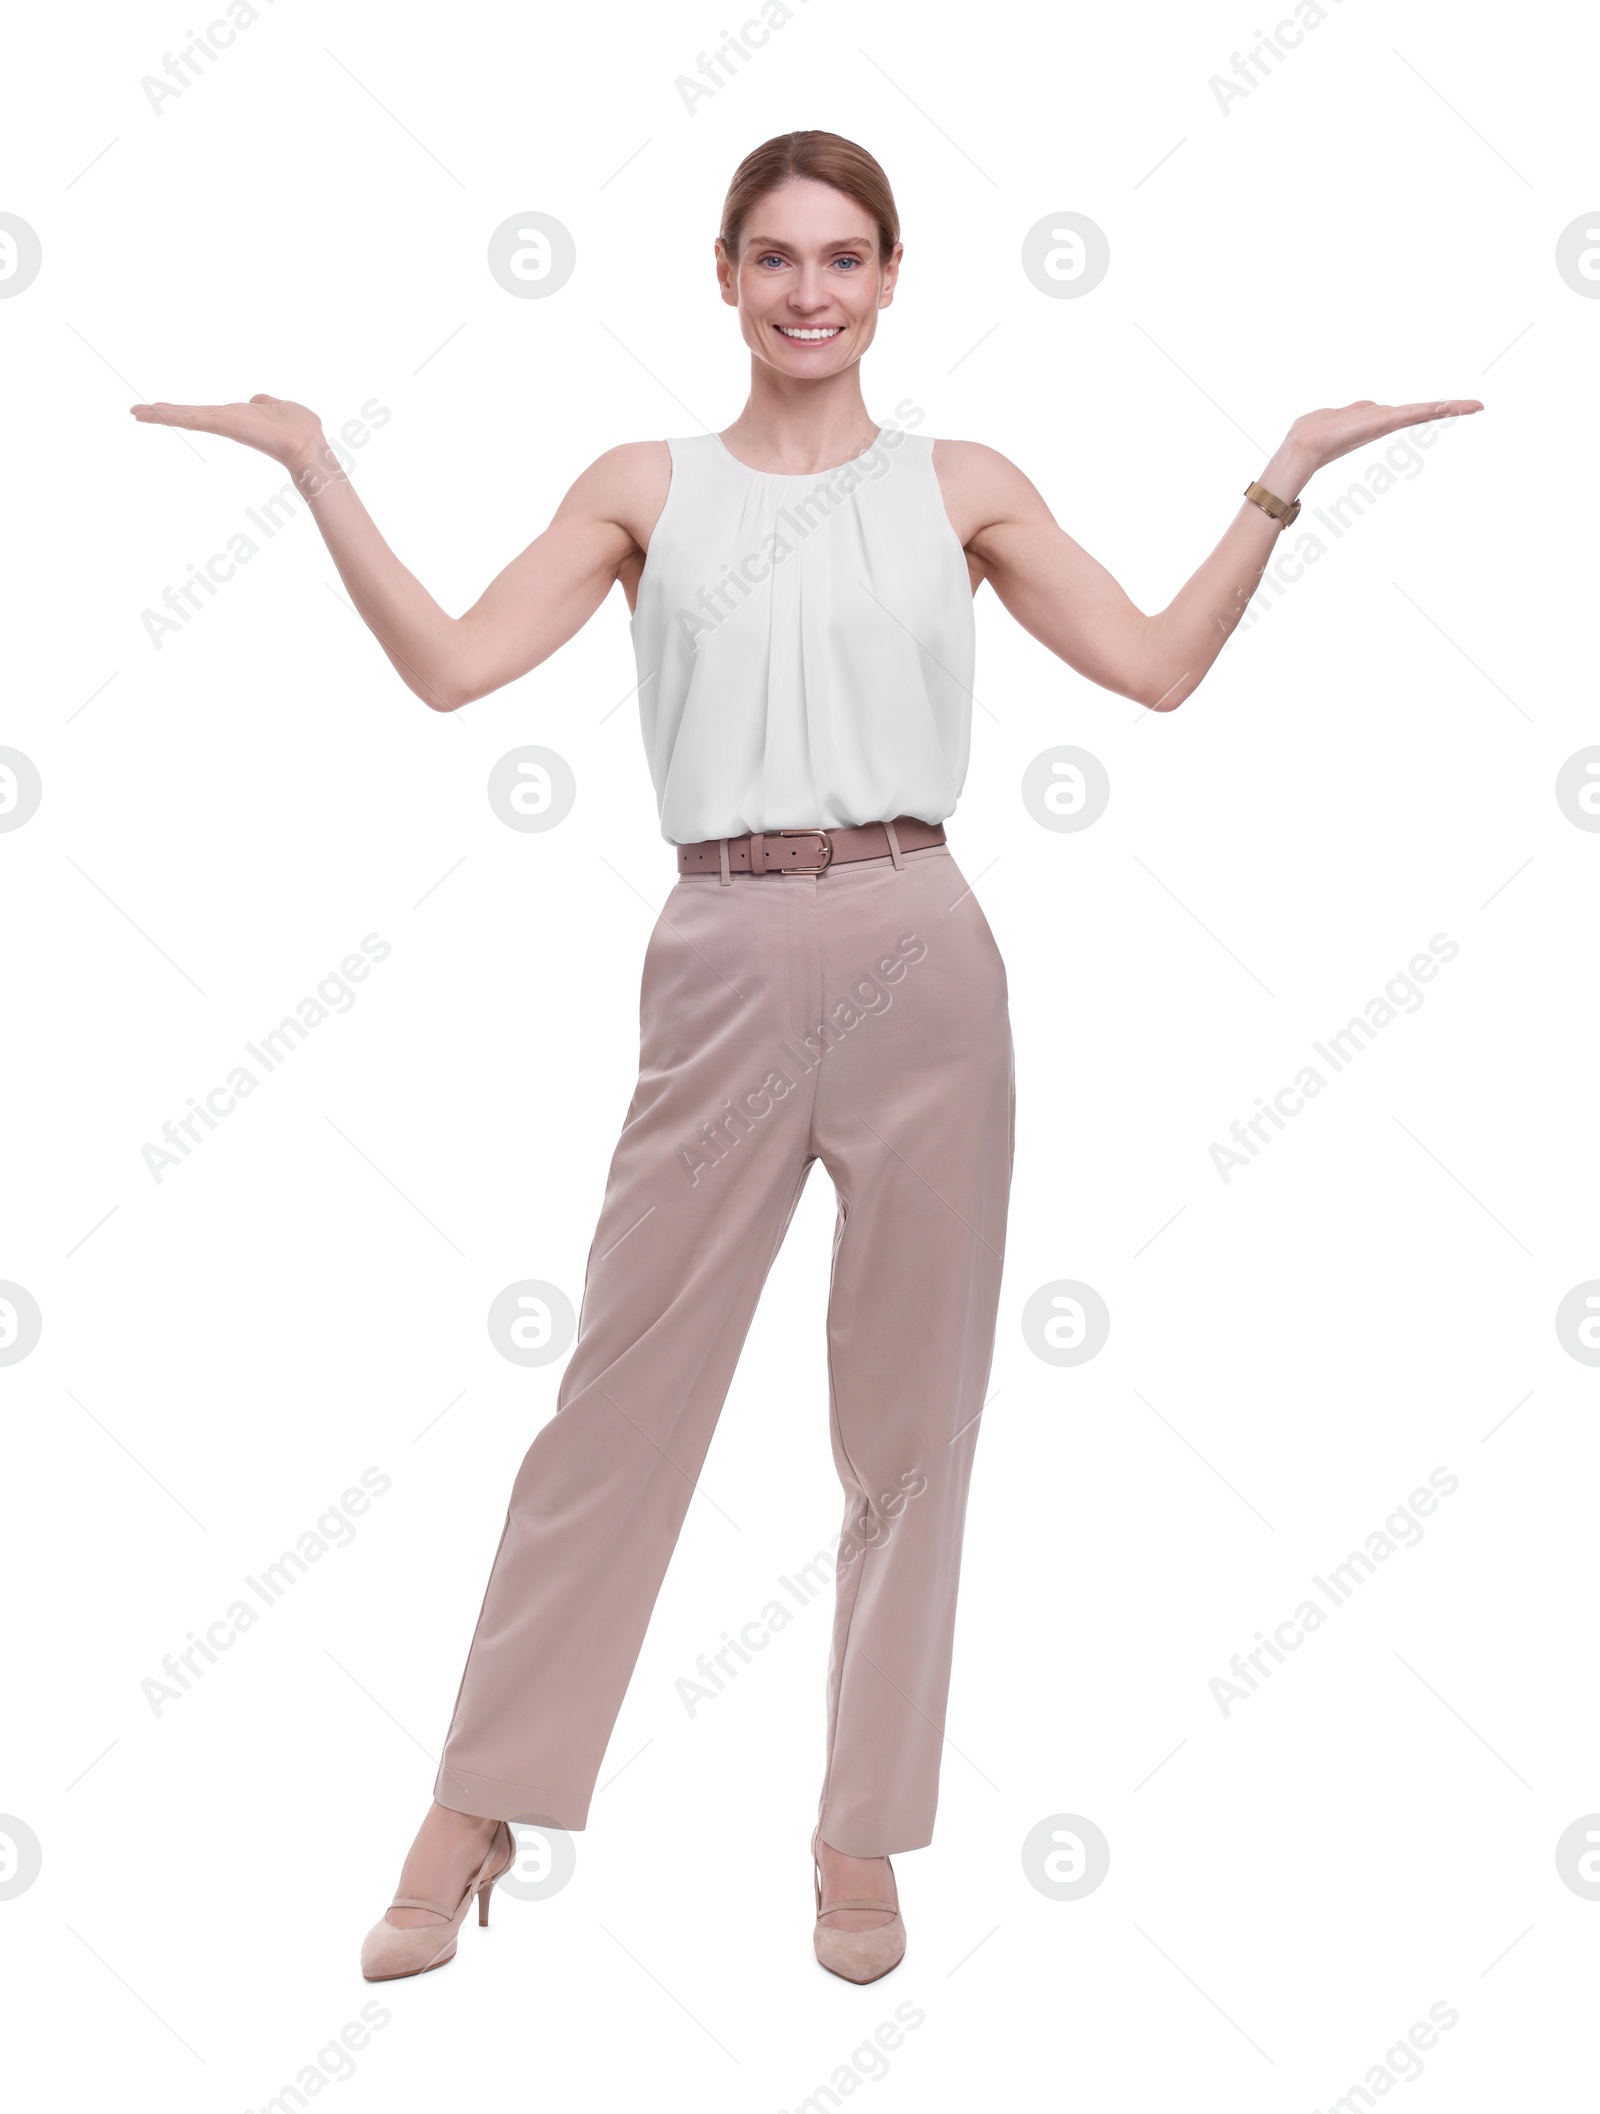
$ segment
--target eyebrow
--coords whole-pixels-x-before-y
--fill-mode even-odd
[[[825,243],[821,247],[831,250],[850,249],[869,250],[874,246],[866,237],[839,238]],[[747,245],[754,249],[788,249],[791,245],[779,239],[755,235],[746,236]]]

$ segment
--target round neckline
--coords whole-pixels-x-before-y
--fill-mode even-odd
[[[804,472],[779,472],[762,469],[744,462],[732,453],[718,432],[710,435],[727,459],[751,475],[774,478],[785,481],[797,481],[828,476],[863,460],[875,451],[885,429],[880,426],[867,446],[855,456],[839,464]]]

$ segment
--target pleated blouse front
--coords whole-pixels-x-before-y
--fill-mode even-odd
[[[650,541],[632,622],[642,730],[664,838],[677,843],[787,828],[836,827],[907,815],[940,822],[953,813],[969,760],[975,633],[967,560],[944,508],[928,437],[885,427],[866,454],[830,470],[800,475],[760,472],[739,461],[715,433],[671,440],[671,487]]]

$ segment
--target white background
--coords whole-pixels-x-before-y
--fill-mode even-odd
[[[955,2109],[996,2093],[1103,2107],[1330,2108],[1439,2002],[1459,2013],[1399,2096],[1462,2109],[1565,2102],[1590,2061],[1600,1909],[1561,1881],[1557,1837],[1600,1805],[1593,1643],[1597,1373],[1557,1341],[1557,1303],[1596,1275],[1594,835],[1557,807],[1557,769],[1600,736],[1591,660],[1594,303],[1557,275],[1557,235],[1593,209],[1594,36],[1576,11],[1345,2],[1225,115],[1210,84],[1274,17],[1231,4],[950,12],[813,0],[691,115],[674,84],[735,20],[710,5],[413,10],[279,0],[158,117],[141,87],[196,18],[103,0],[13,26],[0,202],[39,231],[45,268],[0,314],[7,438],[5,743],[42,774],[38,814],[2,835],[8,1126],[0,1273],[39,1301],[42,1339],[0,1375],[8,1494],[6,1739],[0,1805],[39,1837],[42,1874],[0,1909],[23,2103],[260,2109],[377,1997],[386,2016],[331,2096],[401,2110],[468,2100],[791,2110],[850,2065],[875,2103]],[[266,457],[134,423],[132,400],[292,395],[338,425],[374,397],[393,414],[359,454],[359,490],[394,549],[454,612],[539,531],[579,467],[616,441],[726,426],[743,403],[747,357],[713,285],[710,245],[728,176],[751,145],[806,124],[857,138],[886,164],[904,217],[904,276],[864,371],[868,409],[1003,449],[1143,608],[1160,609],[1207,553],[1296,413],[1353,399],[1483,398],[1249,627],[1180,712],[1157,717],[1076,677],[981,596],[973,762],[951,838],[1009,963],[1020,1097],[1016,1185],[992,1396],[976,1461],[937,1839],[897,1862],[910,1950],[887,1981],[854,1990],[813,1962],[808,1840],[821,1768],[825,1601],[691,1720],[673,1685],[838,1529],[821,1336],[833,1199],[816,1170],[766,1294],[704,1474],[684,1529],[564,1892],[497,1908],[445,1973],[369,1988],[356,1962],[421,1814],[517,1462],[554,1403],[560,1368],[508,1364],[484,1324],[505,1284],[539,1277],[577,1297],[609,1152],[634,1079],[639,960],[672,876],[640,751],[623,596],[531,676],[455,715],[430,714],[390,671],[302,515],[157,650],[141,619],[284,481]],[[371,931],[393,950],[337,1016],[158,1185],[140,1152]],[[393,1479],[358,1531],[158,1717],[140,1687],[371,1465]],[[1299,1653],[1224,1717],[1208,1685],[1440,1467],[1460,1488]],[[1440,932],[1460,948],[1424,994],[1228,1183],[1210,1151]],[[1104,819],[1080,834],[1039,828],[1019,797],[1027,764],[1061,742],[1092,750],[1112,780]],[[534,209],[573,231],[578,269],[550,300],[511,299],[484,266],[491,230]],[[485,798],[491,766],[528,741],[568,759],[578,802],[547,835],[506,829]],[[1019,1328],[1028,1295],[1059,1278],[1092,1284],[1111,1310],[1107,1347],[1079,1368],[1044,1363]],[[1020,269],[1025,232],[1068,209],[1107,231],[1112,269],[1091,296],[1049,300]],[[1022,1870],[1028,1831],[1070,1813],[1105,1831],[1109,1877],[1081,1901],[1047,1899]],[[856,2053],[902,2003],[922,2016],[887,2059]],[[1306,515],[1368,472],[1381,447],[1321,473]]]

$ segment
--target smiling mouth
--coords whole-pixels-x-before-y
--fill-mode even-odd
[[[776,329],[790,341],[802,344],[814,344],[828,342],[842,333],[844,326],[806,327],[777,325]]]

